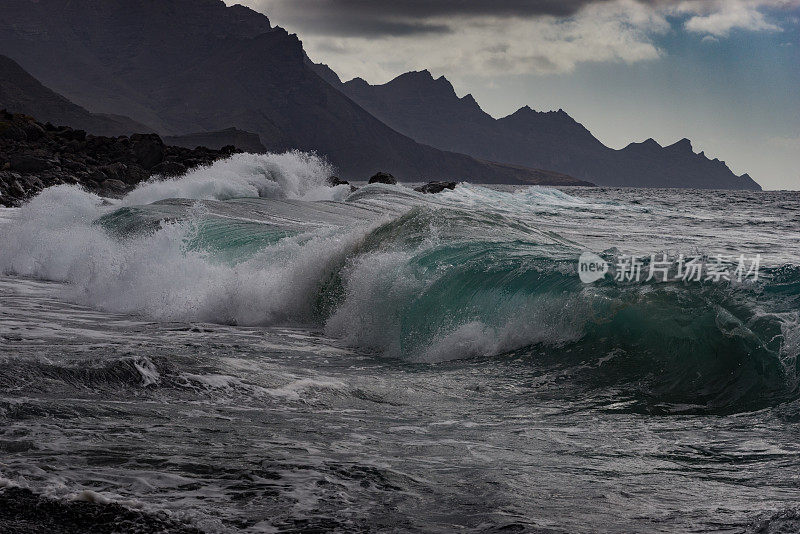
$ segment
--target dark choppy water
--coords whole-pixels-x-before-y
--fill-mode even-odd
[[[285,156],[233,160],[174,182],[143,187],[117,206],[100,205],[93,196],[67,187],[49,190],[21,210],[0,213],[0,339],[0,486],[24,486],[67,507],[59,527],[77,532],[87,509],[74,503],[113,501],[136,513],[116,528],[165,529],[161,520],[209,532],[325,530],[345,531],[794,532],[800,530],[800,414],[796,358],[800,347],[800,194],[790,193],[460,187],[443,195],[421,196],[403,187],[368,186],[355,193],[318,187],[326,169],[313,159]],[[623,255],[763,255],[757,282],[581,283],[576,272],[577,257],[588,250],[610,260]],[[40,517],[18,513],[23,496],[0,488],[0,527],[34,533]]]

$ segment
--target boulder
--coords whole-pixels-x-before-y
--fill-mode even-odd
[[[10,157],[10,167],[12,171],[23,173],[31,173],[44,171],[50,167],[50,163],[47,159],[29,154],[17,154]]]
[[[8,182],[9,192],[15,197],[20,199],[25,197],[26,193],[25,189],[20,183],[19,179],[15,179],[12,181]]]
[[[115,197],[120,196],[130,189],[128,185],[118,180],[114,179],[107,179],[102,182],[101,187],[101,191],[104,196],[108,196]]]
[[[16,141],[25,141],[27,138],[25,131],[18,125],[10,121],[0,119],[0,138]]]
[[[20,114],[12,114],[0,109],[0,206],[17,206],[44,188],[60,184],[78,184],[108,196],[120,196],[137,184],[150,178],[151,173],[163,176],[183,175],[188,169],[201,165],[208,165],[239,151],[231,146],[218,150],[165,146],[160,138],[153,134],[111,137],[95,136],[68,127],[37,123],[33,118]]]
[[[86,140],[87,135],[84,130],[76,130],[66,127],[62,127],[55,132],[56,137],[60,138],[66,141],[74,141],[81,142]]]
[[[173,161],[163,161],[150,169],[151,175],[160,175],[166,177],[170,177],[181,176],[187,172],[187,167],[181,163]]]
[[[379,172],[373,176],[369,180],[368,184],[379,183],[393,185],[397,184],[396,178],[392,175],[388,173],[383,172]]]
[[[456,182],[450,182],[437,181],[433,182],[430,182],[427,184],[414,188],[415,191],[427,194],[434,194],[439,193],[445,190],[445,189],[454,190],[456,186]]]
[[[345,180],[341,180],[338,176],[332,176],[328,178],[328,182],[331,187],[334,187],[340,185],[349,185],[349,182]]]
[[[45,136],[44,128],[32,121],[25,121],[20,127],[25,133],[27,140],[31,141],[35,141],[40,139]]]
[[[149,170],[164,160],[165,152],[165,146],[160,137],[156,134],[135,134],[130,137],[131,149],[136,162],[144,168]]]
[[[24,176],[20,181],[20,184],[24,191],[24,195],[26,195],[40,191],[46,187],[43,181],[38,177],[34,175]]]

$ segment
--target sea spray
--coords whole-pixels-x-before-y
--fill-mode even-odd
[[[139,185],[123,199],[122,204],[127,206],[147,204],[163,199],[176,198],[207,200],[223,200],[242,197],[284,198],[311,200],[342,200],[350,190],[347,186],[328,187],[327,178],[334,173],[330,163],[315,155],[298,151],[291,151],[283,154],[237,154],[208,166],[192,170],[179,178],[155,179]]]
[[[769,267],[758,285],[743,287],[714,283],[620,285],[607,281],[593,285],[582,284],[574,268],[589,224],[602,218],[654,217],[658,209],[596,199],[584,199],[548,188],[525,188],[514,193],[465,184],[439,195],[422,195],[402,186],[369,185],[350,195],[348,189],[325,187],[329,167],[314,156],[293,153],[279,156],[240,155],[173,180],[145,184],[117,203],[110,204],[74,186],[47,189],[17,212],[0,236],[0,268],[5,273],[65,282],[66,298],[102,310],[137,314],[163,321],[193,321],[245,326],[301,326],[326,333],[353,347],[408,361],[441,362],[475,357],[530,358],[566,368],[581,368],[573,380],[590,388],[618,388],[636,409],[736,411],[796,398],[797,388],[797,292],[787,282],[776,286]],[[770,314],[761,313],[756,291],[768,294],[782,288],[769,299]]]
[[[107,205],[98,197],[75,186],[50,187],[25,205],[0,237],[0,271],[68,283],[72,300],[110,311],[145,314],[160,320],[194,320],[235,324],[272,324],[282,321],[308,321],[311,311],[308,301],[329,263],[345,253],[349,243],[358,238],[338,229],[322,228],[315,232],[295,232],[268,250],[258,251],[235,265],[221,261],[206,249],[194,246],[207,214],[200,204],[189,208],[179,220],[156,220],[148,232],[122,236],[92,222],[117,210],[115,205]],[[145,200],[152,202],[172,197],[226,199],[235,196],[270,196],[279,198],[316,197],[334,198],[347,191],[323,185],[330,170],[325,162],[312,155],[293,152],[281,155],[238,155],[209,167],[190,172],[181,178],[143,184],[123,199],[121,205],[132,205]]]

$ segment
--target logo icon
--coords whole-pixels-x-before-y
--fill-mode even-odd
[[[596,254],[589,252],[584,252],[580,257],[578,263],[578,273],[582,282],[586,284],[590,284],[604,278],[609,271],[609,264],[602,258]]]

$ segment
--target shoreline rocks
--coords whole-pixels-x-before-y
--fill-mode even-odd
[[[157,134],[134,134],[130,136],[106,137],[89,135],[85,131],[62,126],[57,127],[49,123],[43,124],[24,114],[13,114],[3,110],[0,114],[0,206],[12,207],[18,206],[45,188],[61,184],[78,184],[93,192],[109,197],[123,196],[141,182],[156,176],[170,177],[179,176],[196,167],[208,165],[242,151],[230,145],[217,150],[200,147],[192,149],[167,145]]]
[[[382,172],[378,172],[370,178],[368,184],[379,183],[391,185],[396,185],[397,181],[395,177],[388,173]]]
[[[342,180],[337,176],[330,176],[328,179],[328,183],[331,187],[335,187],[341,185],[350,185],[348,180]]]
[[[435,194],[440,193],[445,190],[454,190],[457,184],[456,182],[434,181],[418,187],[414,188],[415,191],[427,194]]]

